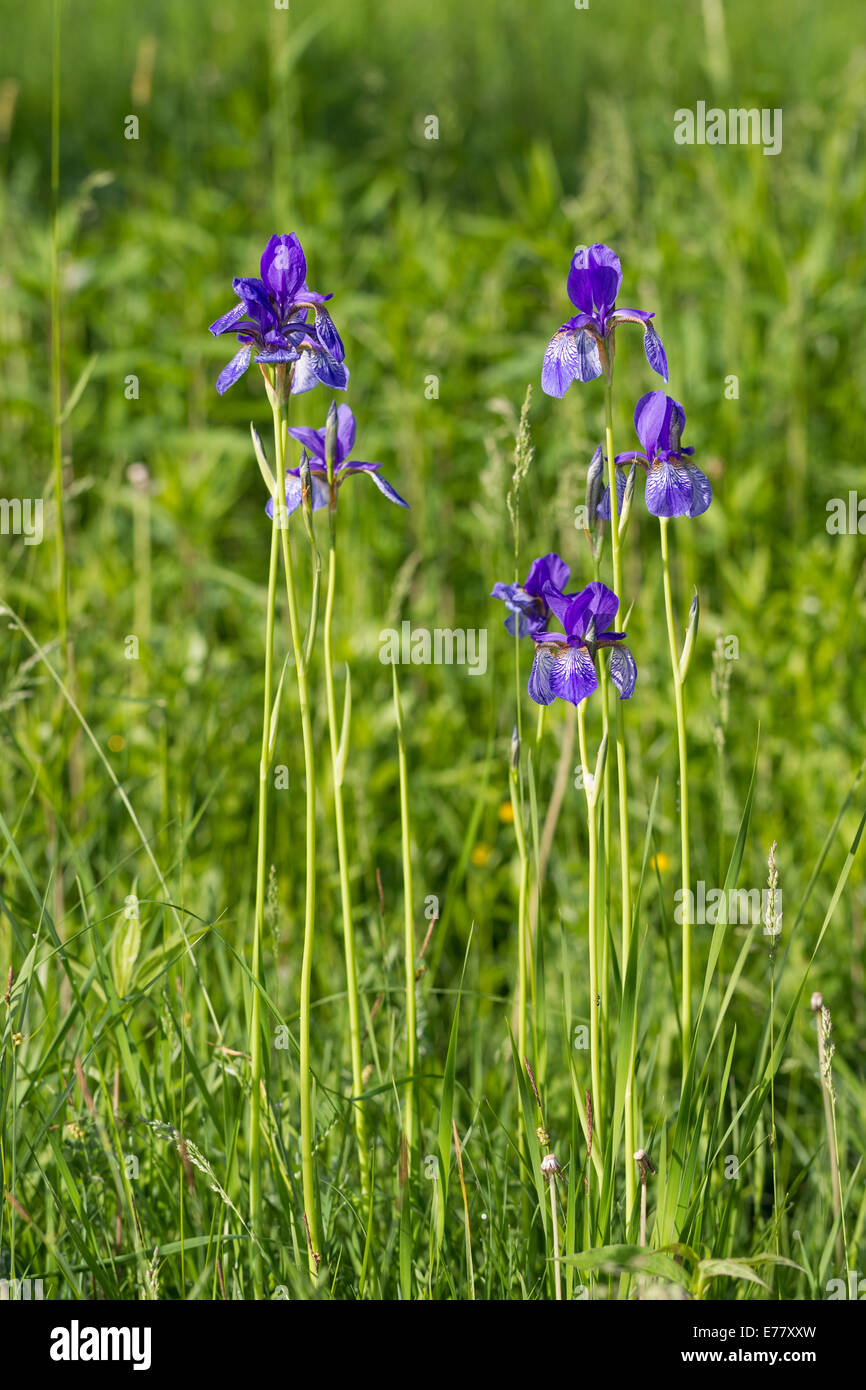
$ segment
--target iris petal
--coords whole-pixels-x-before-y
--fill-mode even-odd
[[[573,704],[577,705],[597,688],[598,682],[594,663],[587,649],[582,645],[569,646],[556,652],[549,675],[549,686],[553,694]]]
[[[579,357],[575,334],[563,327],[551,339],[545,352],[541,378],[542,388],[545,393],[553,397],[561,398],[579,373]]]
[[[563,590],[569,579],[570,573],[569,567],[557,553],[550,553],[534,560],[530,566],[524,587],[527,593],[534,596],[540,596],[543,592],[546,584],[550,583],[558,590]]]
[[[216,385],[216,389],[220,395],[224,394],[246,371],[249,367],[252,350],[252,344],[246,344],[241,348],[219,374]]]
[[[377,471],[379,464],[354,467],[350,464],[341,472],[341,482],[348,472],[365,472],[371,479],[386,498],[397,505],[408,509],[409,505],[396,491],[388,481]]]
[[[316,314],[316,333],[322,345],[338,362],[342,362],[345,355],[344,345],[329,313],[324,308],[318,307]]]
[[[621,699],[630,699],[634,691],[637,675],[637,667],[630,650],[624,646],[616,646],[611,649],[610,660],[610,672],[612,683],[618,691]]]
[[[550,680],[554,662],[554,652],[549,646],[536,644],[535,653],[528,685],[528,693],[535,702],[544,705],[550,705],[557,696],[551,687]]]
[[[668,364],[662,341],[652,324],[648,323],[645,330],[644,342],[645,354],[649,365],[666,383],[668,379]]]
[[[712,487],[706,475],[695,466],[689,466],[686,470],[691,481],[693,490],[692,503],[689,514],[692,518],[700,515],[707,510],[712,500]]]
[[[338,461],[347,458],[354,446],[356,433],[356,423],[353,413],[348,405],[342,403],[337,408],[337,438],[338,442],[337,453]]]
[[[618,466],[615,470],[618,502],[618,514],[620,514],[626,486],[627,474],[625,469]],[[611,520],[610,497],[610,487],[606,486],[597,508],[597,514],[599,518],[607,521]]]
[[[672,517],[690,514],[693,501],[693,485],[687,469],[668,462],[654,464],[648,471],[645,492],[645,499],[648,511],[653,515],[659,517]]]
[[[634,415],[635,429],[642,445],[647,459],[652,460],[659,450],[660,441],[667,445],[670,415],[669,408],[670,400],[663,391],[659,390],[644,394],[636,404]]]
[[[239,321],[245,317],[247,313],[246,303],[242,301],[233,308],[210,325],[209,330],[215,337],[234,330]]]
[[[596,243],[590,249],[588,255],[589,275],[594,305],[603,314],[612,309],[622,282],[622,273],[620,260],[612,249],[603,244]]]
[[[617,595],[600,581],[593,581],[578,594],[574,596],[566,613],[560,616],[569,637],[584,637],[591,619],[595,618],[597,632],[601,634],[608,628],[619,607],[619,601]]]
[[[306,260],[298,237],[295,233],[288,235],[271,236],[261,259],[261,277],[266,287],[282,307],[287,307],[296,296],[296,292],[304,284],[306,273]]]
[[[324,436],[325,430],[315,430],[310,427],[288,427],[288,434],[303,445],[311,455],[320,460],[324,460],[325,456]]]
[[[286,501],[286,511],[290,515],[302,505],[302,486],[300,478],[291,473],[287,473],[285,479]],[[317,478],[311,477],[312,508],[313,512],[327,506],[329,502],[329,495],[327,485]],[[274,498],[269,498],[265,509],[269,518],[273,519],[274,509]]]
[[[567,292],[570,300],[581,312],[591,315],[593,310],[593,295],[588,262],[589,250],[585,248],[576,252],[571,263],[567,284]]]

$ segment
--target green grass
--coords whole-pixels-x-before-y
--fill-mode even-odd
[[[855,6],[695,4],[674,21],[634,1],[582,11],[547,2],[530,25],[518,0],[433,7],[296,0],[289,12],[227,4],[87,5],[87,22],[64,0],[60,81],[58,218],[51,228],[51,5],[10,14],[0,76],[1,496],[45,498],[44,543],[0,536],[0,596],[8,609],[0,652],[0,967],[14,976],[0,1019],[0,1275],[43,1277],[51,1297],[192,1298],[251,1297],[257,1241],[267,1295],[348,1298],[553,1298],[549,1196],[540,1173],[539,1125],[565,1170],[558,1184],[564,1296],[640,1297],[648,1280],[708,1298],[824,1298],[838,1270],[830,1161],[810,994],[819,989],[832,1013],[837,1129],[849,1268],[857,1269],[866,1217],[866,1032],[863,864],[854,857],[864,806],[863,540],[826,532],[827,502],[861,486],[865,186],[862,52],[850,50]],[[655,309],[689,433],[716,496],[704,518],[670,527],[675,615],[681,640],[695,586],[702,619],[686,688],[692,880],[761,888],[775,840],[785,914],[774,963],[761,928],[694,926],[692,1003],[697,1033],[681,1095],[678,754],[657,527],[636,497],[622,563],[640,684],[626,714],[634,924],[628,961],[621,954],[614,748],[609,923],[603,936],[602,1137],[587,1158],[588,1051],[573,1044],[588,1019],[586,801],[570,767],[538,912],[529,1049],[542,1107],[512,1045],[521,868],[509,811],[514,652],[489,589],[514,570],[507,495],[517,418],[529,381],[534,459],[521,493],[521,557],[559,549],[583,584],[593,565],[573,515],[605,416],[600,382],[550,401],[537,385],[544,344],[566,314],[565,273],[575,243],[613,244],[626,270],[621,302]],[[302,1218],[298,1052],[304,905],[304,766],[294,673],[287,671],[274,758],[289,783],[270,792],[261,1012],[265,1032],[262,1227],[251,1231],[249,1193],[251,958],[269,530],[248,422],[266,437],[267,403],[251,376],[220,401],[212,384],[229,352],[206,333],[272,231],[297,230],[346,343],[360,458],[376,459],[412,510],[392,508],[361,478],[342,489],[333,645],[340,710],[345,662],[352,671],[351,743],[342,786],[360,993],[366,1134],[375,1159],[366,1191],[357,1168],[340,892],[321,644],[311,660],[312,729],[318,752],[317,902],[310,1041],[322,1270],[311,1291]],[[486,676],[447,664],[400,668],[413,894],[416,963],[417,1067],[409,1087],[400,772],[391,673],[379,660],[381,630],[411,625],[490,630]],[[783,152],[674,145],[673,111],[700,101],[784,109]],[[554,705],[535,748],[535,706],[524,698],[521,780],[533,880],[569,713]],[[618,1042],[636,1026],[635,1138],[659,1171],[648,1178],[649,1253],[636,1253],[637,1219],[624,1205],[626,1051]],[[653,385],[637,337],[620,333],[612,414],[616,448],[629,447],[632,402]],[[62,462],[71,670],[56,599],[54,441]],[[727,718],[713,681],[715,638],[729,639]],[[321,427],[329,398],[321,391],[297,399],[294,420]],[[275,677],[292,643],[279,583]],[[302,613],[310,597],[301,526],[293,531]],[[59,326],[61,429],[52,402],[53,327]],[[401,1146],[411,1092],[419,1110],[412,1163]],[[144,461],[151,492],[136,491],[126,470]],[[586,730],[594,756],[602,715],[591,701]],[[704,26],[723,12],[727,48]],[[123,139],[127,114],[139,115],[139,140]],[[427,115],[439,116],[439,141],[423,138]],[[51,313],[55,246],[59,319]]]

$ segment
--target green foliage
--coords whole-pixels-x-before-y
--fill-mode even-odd
[[[863,52],[850,46],[857,7],[730,1],[722,47],[696,4],[672,18],[635,0],[581,11],[546,0],[529,21],[522,0],[441,1],[427,10],[395,0],[292,0],[291,9],[151,0],[133,7],[64,1],[60,112],[59,250],[64,484],[74,671],[59,648],[54,591],[51,369],[50,31],[45,7],[19,6],[5,18],[0,95],[2,496],[45,499],[45,542],[1,536],[0,992],[0,1146],[0,1271],[46,1278],[51,1297],[249,1297],[254,1250],[248,1223],[249,978],[267,555],[266,488],[247,431],[267,425],[267,403],[252,373],[220,401],[213,382],[229,351],[206,333],[271,232],[297,230],[346,343],[360,458],[377,460],[412,510],[391,509],[363,477],[342,488],[335,661],[348,666],[341,750],[364,1022],[365,1106],[376,1157],[367,1189],[356,1172],[331,782],[322,756],[312,1047],[324,1267],[314,1294],[307,1279],[298,1137],[297,990],[303,911],[303,763],[285,610],[280,608],[275,672],[284,671],[273,757],[289,784],[271,789],[269,930],[265,938],[264,1272],[272,1297],[469,1297],[466,1223],[451,1134],[460,1133],[476,1298],[550,1297],[550,1199],[539,1174],[535,1099],[508,1039],[516,960],[518,874],[508,788],[514,652],[489,589],[512,576],[511,450],[529,382],[533,462],[520,481],[521,557],[558,549],[584,584],[593,566],[575,515],[603,418],[599,383],[550,401],[537,385],[543,346],[569,312],[564,281],[573,246],[599,239],[615,246],[626,270],[621,301],[653,308],[715,503],[699,521],[670,526],[681,634],[695,588],[701,600],[687,683],[693,879],[760,888],[775,839],[785,908],[775,975],[776,1033],[769,1033],[769,948],[759,926],[694,927],[695,979],[704,981],[693,1063],[680,1101],[674,886],[679,855],[675,741],[656,527],[636,495],[624,555],[639,685],[627,715],[633,863],[647,840],[632,960],[608,940],[604,1086],[619,1127],[625,1101],[616,1034],[636,1028],[636,1138],[659,1169],[648,1181],[650,1252],[637,1250],[635,1213],[624,1211],[621,1133],[586,1160],[588,1057],[574,1036],[587,1021],[585,795],[568,781],[538,910],[536,1074],[550,1146],[561,1161],[566,1289],[636,1298],[652,1279],[697,1298],[821,1297],[837,1270],[831,1176],[809,992],[819,987],[832,1012],[838,1142],[850,1267],[856,1267],[866,1219],[866,1015],[860,785],[845,799],[863,757],[863,537],[827,533],[827,503],[863,486],[860,460],[866,291]],[[438,916],[417,974],[419,1162],[406,1177],[401,1150],[406,1051],[399,782],[390,675],[379,659],[381,631],[413,626],[490,630],[485,677],[445,663],[401,670],[419,951],[431,896]],[[673,111],[697,102],[784,109],[784,150],[675,145]],[[617,341],[613,437],[630,448],[633,401],[652,386],[636,332]],[[567,720],[554,706],[532,759],[535,865]],[[322,427],[329,398],[319,390],[293,402],[293,422]],[[314,735],[326,747],[319,651],[312,660]],[[774,1212],[769,1087],[773,1075],[779,1209]],[[716,638],[735,654],[712,680]],[[144,462],[147,488],[137,492],[126,470]],[[525,703],[524,744],[533,738],[535,707]],[[139,116],[139,139],[123,138],[127,114]]]

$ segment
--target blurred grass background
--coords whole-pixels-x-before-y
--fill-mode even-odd
[[[475,1098],[508,1089],[502,1003],[513,981],[516,864],[507,813],[507,749],[514,720],[510,647],[489,589],[512,574],[505,497],[515,413],[532,381],[535,460],[522,510],[523,557],[558,548],[580,583],[592,577],[584,539],[572,520],[601,426],[601,387],[573,387],[561,404],[541,394],[538,372],[546,340],[569,312],[564,283],[573,246],[598,239],[616,247],[625,268],[621,302],[655,310],[697,461],[711,477],[716,501],[703,519],[671,528],[683,623],[694,584],[701,590],[702,628],[689,685],[695,879],[721,883],[761,728],[755,810],[741,883],[761,887],[775,838],[786,902],[797,903],[863,752],[863,540],[826,533],[827,501],[861,485],[866,175],[862,97],[866,46],[859,6],[703,1],[664,10],[621,0],[615,11],[503,0],[412,8],[396,1],[271,4],[68,1],[63,6],[60,185],[62,365],[65,398],[95,355],[89,380],[64,428],[72,631],[80,705],[134,804],[178,901],[198,924],[219,923],[196,955],[232,1047],[244,1048],[243,982],[229,947],[245,953],[251,904],[267,529],[247,425],[268,413],[252,374],[220,401],[213,380],[230,353],[205,330],[232,303],[231,276],[253,274],[271,232],[299,232],[315,289],[334,292],[333,313],[346,345],[360,458],[377,459],[412,511],[397,512],[360,478],[341,493],[344,592],[337,618],[338,656],[352,667],[354,709],[348,793],[363,980],[370,1003],[383,989],[399,1036],[399,806],[389,671],[379,663],[379,631],[389,626],[489,628],[489,669],[483,680],[454,665],[404,669],[418,900],[437,895],[443,912],[420,993],[421,1051],[440,1072],[469,928],[477,933],[467,975],[472,1017],[458,1075]],[[44,644],[55,641],[50,496],[50,5],[8,10],[0,72],[2,495],[47,498],[43,545],[2,537],[0,590]],[[160,898],[126,814],[88,750],[80,788],[64,772],[74,730],[18,633],[2,641],[2,816],[85,980],[129,892]],[[662,778],[657,840],[671,915],[678,857],[675,753],[655,525],[637,498],[629,538],[630,643],[641,673],[628,716],[637,844],[656,777]],[[850,1146],[862,1149],[866,1026],[862,872],[856,868],[821,957],[819,984],[832,1007]],[[301,748],[287,712],[274,760],[289,767],[291,791],[273,793],[273,995],[288,1015],[294,1007],[302,882]],[[319,962],[321,1069],[341,1089],[339,915],[329,796],[322,785]],[[583,1009],[584,831],[582,793],[568,788],[543,916],[556,950],[560,918],[574,939],[574,990]],[[784,148],[676,146],[672,113],[696,104],[783,109]],[[133,1009],[129,1026],[144,1050],[171,1049],[154,1016],[176,1006],[204,1067],[215,1039],[200,998],[177,1003],[173,968]],[[2,852],[3,960],[18,969],[40,912],[9,843]],[[654,386],[636,333],[620,332],[615,387],[616,448],[630,448],[633,401]],[[72,1035],[43,1056],[37,1009],[29,1061],[46,1128],[68,1077]],[[788,1112],[793,1149],[800,1108],[819,1113],[808,1015],[802,1018],[784,1084],[797,1084]],[[717,634],[737,637],[723,772],[718,759],[711,651]],[[676,1038],[662,951],[648,976],[645,1056]],[[757,943],[733,1011],[746,1040],[766,1018],[766,951]],[[150,470],[151,574],[134,563],[132,462]],[[320,390],[297,399],[294,422],[322,426],[329,398]],[[563,711],[551,711],[540,779],[549,793]],[[831,871],[793,956],[804,961],[834,883]],[[144,955],[160,961],[162,912],[144,914]],[[139,664],[124,659],[124,640],[151,611]],[[858,818],[853,809],[828,864],[837,871]],[[166,1089],[177,1124],[190,1127],[176,1079]],[[643,906],[652,935],[662,919],[654,891]],[[139,139],[123,138],[127,115],[139,117]]]

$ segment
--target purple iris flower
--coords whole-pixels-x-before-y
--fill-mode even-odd
[[[571,265],[567,285],[568,296],[579,313],[563,324],[550,341],[545,353],[542,371],[542,388],[549,395],[561,398],[573,380],[587,382],[601,375],[603,369],[601,347],[606,364],[612,355],[606,346],[616,326],[624,321],[643,325],[645,353],[650,366],[664,381],[668,381],[668,365],[662,342],[650,321],[655,314],[633,309],[616,308],[616,300],[622,281],[621,263],[615,253],[602,243],[575,252]]]
[[[596,650],[610,646],[610,676],[622,699],[630,698],[635,687],[637,668],[631,652],[623,644],[626,634],[607,631],[619,607],[618,597],[600,581],[593,581],[577,594],[567,596],[548,584],[544,596],[552,610],[563,624],[564,634],[548,631],[534,632],[535,655],[528,686],[530,696],[536,703],[549,705],[558,697],[577,705],[598,687],[595,665]]]
[[[523,585],[497,582],[490,596],[503,600],[508,610],[504,625],[511,635],[515,635],[515,621],[518,637],[533,635],[544,630],[550,610],[544,594],[545,585],[552,584],[557,591],[563,590],[569,579],[570,569],[557,553],[550,553],[533,561]]]
[[[626,483],[625,466],[635,461],[646,471],[645,500],[649,512],[656,517],[699,516],[708,508],[712,499],[712,486],[703,471],[686,461],[694,452],[693,448],[682,446],[680,441],[685,425],[685,414],[681,404],[660,390],[643,395],[637,403],[634,414],[635,429],[643,449],[618,454],[615,459],[618,500],[622,500]],[[598,507],[598,516],[610,520],[610,499],[608,486]]]
[[[306,260],[297,235],[271,236],[261,259],[261,278],[235,278],[232,286],[240,302],[209,327],[214,337],[231,332],[242,346],[217,379],[217,391],[223,395],[247,370],[252,359],[261,364],[291,364],[291,393],[298,394],[311,389],[319,382],[336,389],[346,389],[350,373],[343,363],[344,347],[324,303],[334,297],[309,290],[306,283]],[[315,316],[313,325],[307,322],[310,311]]]
[[[303,445],[305,454],[309,456],[312,494],[312,510],[318,510],[329,505],[329,500],[335,507],[337,490],[348,477],[357,473],[367,474],[384,495],[397,505],[408,508],[408,504],[378,472],[380,464],[347,459],[355,443],[356,423],[351,409],[345,403],[337,407],[332,403],[329,413],[334,412],[336,416],[336,430],[333,484],[330,493],[327,480],[328,476],[325,446],[327,427],[317,430],[305,427],[290,427],[287,432]],[[286,470],[286,508],[289,515],[300,506],[302,499],[300,467]],[[266,504],[267,515],[273,519],[273,497]]]

